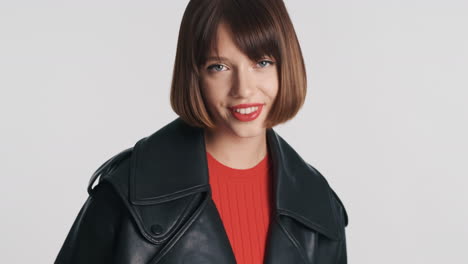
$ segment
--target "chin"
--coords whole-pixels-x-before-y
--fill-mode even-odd
[[[243,137],[243,138],[260,136],[264,134],[266,130],[265,127],[264,127],[259,124],[252,124],[247,123],[243,124],[235,125],[233,127],[231,124],[230,128],[233,133],[239,137]]]

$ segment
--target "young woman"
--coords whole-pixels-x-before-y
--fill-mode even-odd
[[[56,259],[56,263],[175,264],[229,264],[234,263],[265,264],[343,264],[347,263],[345,228],[348,222],[346,210],[338,197],[321,174],[301,157],[272,127],[294,117],[303,104],[306,93],[306,74],[301,51],[292,23],[282,0],[191,0],[187,6],[180,28],[171,93],[171,104],[178,118],[109,159],[93,174],[88,187],[89,197],[79,213]],[[99,178],[98,185],[92,185]]]

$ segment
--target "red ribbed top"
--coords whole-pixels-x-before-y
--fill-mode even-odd
[[[237,264],[256,264],[263,263],[268,227],[270,222],[271,202],[271,180],[269,166],[269,155],[267,154],[263,160],[253,167],[248,169],[237,169],[226,166],[218,161],[210,154],[206,151],[207,155],[209,174],[209,182],[211,186],[213,200],[219,212],[236,259]]]

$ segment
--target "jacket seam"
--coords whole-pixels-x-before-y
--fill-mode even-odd
[[[202,191],[206,190],[209,186],[205,184],[201,184],[201,185],[194,186],[183,190],[177,191],[173,193],[159,196],[155,197],[143,198],[139,198],[137,199],[135,195],[132,195],[134,199],[131,200],[131,203],[135,205],[150,205],[167,202],[170,201]],[[136,193],[135,186],[133,191]]]
[[[116,227],[117,232],[114,237],[115,237],[112,247],[112,256],[111,258],[113,262],[114,262],[116,254],[115,253],[117,249],[118,245],[117,241],[120,241],[121,232],[120,231],[122,227],[123,218],[124,210],[126,210],[124,205],[120,204],[116,205],[119,207],[118,224]],[[112,184],[108,183],[107,183],[116,197],[116,198],[120,200],[120,196],[117,191],[113,186]]]
[[[138,215],[135,211],[131,204],[125,201],[125,195],[122,194],[114,184],[112,184],[113,187],[119,195],[121,201],[124,205],[128,212],[130,214],[133,221],[142,232],[141,232],[144,237],[149,241],[154,244],[158,245],[162,244],[165,240],[157,240],[148,235],[145,229],[142,225],[142,222]]]
[[[303,252],[305,251],[299,244],[297,240],[290,234],[282,224],[280,219],[278,218],[280,217],[276,217],[275,220],[277,222],[281,229],[292,243],[297,250],[299,254],[304,262],[305,263],[309,264],[309,262]]]
[[[159,263],[164,256],[170,251],[177,242],[186,232],[199,217],[203,211],[206,206],[208,202],[209,197],[206,195],[203,202],[199,205],[199,207],[193,214],[185,224],[181,226],[177,233],[174,236],[155,256],[151,259],[148,264],[155,264]]]
[[[343,250],[343,241],[340,241],[339,245],[339,249],[335,263],[336,264],[340,264],[339,262],[341,258]]]
[[[314,229],[320,233],[334,240],[339,240],[342,238],[338,235],[330,233],[332,232],[327,231],[327,229],[322,226],[315,223],[309,221],[309,220],[302,216],[294,212],[284,209],[278,209],[278,212],[291,217],[296,218],[307,225],[309,228]]]
[[[197,205],[194,205],[195,201],[196,202],[196,199],[192,199],[192,201],[188,201],[187,203],[179,214],[177,214],[177,219],[176,219],[171,227],[169,227],[169,231],[164,235],[159,238],[154,238],[157,239],[162,243],[164,242],[171,237],[171,235],[177,232],[177,229],[181,223],[187,215],[190,210],[190,208],[192,208]],[[142,222],[144,227],[144,223],[140,212],[136,215],[138,215],[138,220]],[[144,232],[146,232],[146,228],[145,227]],[[137,210],[137,208],[134,209]]]

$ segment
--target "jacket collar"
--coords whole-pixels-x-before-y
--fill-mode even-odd
[[[145,205],[165,202],[198,192],[210,191],[206,153],[203,132],[202,128],[190,126],[179,117],[147,137],[143,138],[136,143],[133,150],[130,184],[130,202],[135,205]],[[267,131],[267,141],[273,165],[272,169],[274,202],[277,215],[286,215],[319,232],[332,239],[340,239],[341,235],[333,207],[330,189],[324,177],[315,169],[301,158],[291,146],[270,127]]]

